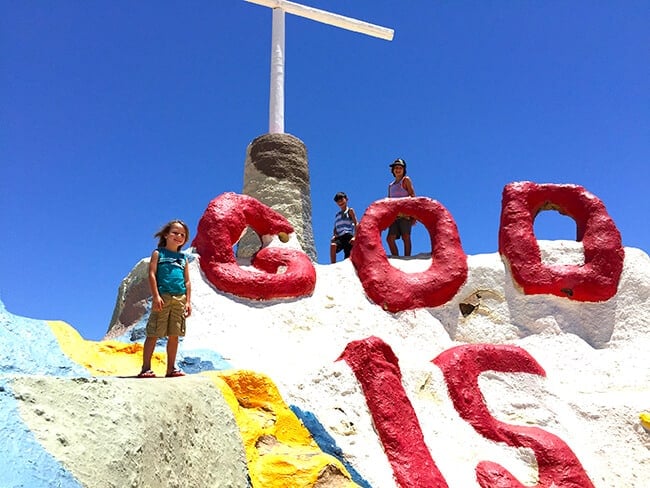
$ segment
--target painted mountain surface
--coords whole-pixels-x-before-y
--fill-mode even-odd
[[[147,258],[137,263],[120,286],[111,327],[104,341],[85,341],[69,324],[19,317],[0,307],[0,410],[3,442],[0,446],[0,487],[369,487],[380,488],[520,486],[598,488],[650,486],[650,437],[638,415],[650,409],[650,258],[641,250],[625,247],[623,268],[615,295],[605,301],[587,302],[546,294],[525,294],[498,253],[467,257],[467,278],[453,298],[443,305],[392,312],[370,300],[350,259],[333,265],[314,265],[316,280],[312,294],[302,297],[255,300],[220,291],[208,280],[199,264],[201,257],[190,249],[193,310],[179,354],[179,365],[189,374],[181,378],[136,379],[141,360],[141,345],[150,305],[146,278]],[[585,260],[581,242],[540,241],[543,261],[554,266],[579,266]],[[421,273],[433,265],[430,254],[390,260],[391,266],[406,273]],[[164,345],[161,341],[154,357],[154,372],[164,376]],[[249,273],[260,272],[244,261],[238,263]]]

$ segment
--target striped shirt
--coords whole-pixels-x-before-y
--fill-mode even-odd
[[[349,207],[344,211],[342,210],[336,213],[334,226],[335,230],[335,234],[338,236],[349,234],[354,235],[355,225],[349,215]]]

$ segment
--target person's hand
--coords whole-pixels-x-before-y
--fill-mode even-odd
[[[188,302],[185,307],[185,317],[189,317],[191,315],[192,311],[191,303]]]
[[[158,312],[162,310],[164,305],[164,301],[160,295],[156,295],[158,296],[153,297],[152,304],[152,310]]]

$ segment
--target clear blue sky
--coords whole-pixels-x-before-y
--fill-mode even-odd
[[[646,0],[490,1],[303,0],[305,4],[396,29],[392,43],[288,15],[286,21],[286,131],[305,142],[309,156],[315,239],[320,263],[328,262],[328,241],[336,208],[331,196],[345,190],[359,216],[372,201],[384,197],[390,177],[388,164],[397,157],[405,158],[417,194],[440,200],[455,218],[467,254],[496,252],[502,189],[509,182],[523,180],[581,184],[603,200],[622,233],[624,245],[650,251],[650,197],[650,3]],[[66,320],[89,339],[99,339],[108,327],[119,284],[135,263],[155,248],[154,232],[171,217],[187,220],[193,234],[209,200],[226,191],[242,192],[245,149],[251,140],[268,131],[269,62],[271,30],[271,10],[242,0],[143,1],[0,0],[0,223],[2,227],[0,297],[10,312],[34,318]],[[574,223],[554,212],[543,212],[535,223],[538,238],[574,238]],[[428,251],[427,234],[420,224],[414,232],[414,253]]]

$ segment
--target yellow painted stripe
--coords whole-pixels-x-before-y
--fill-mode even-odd
[[[318,481],[325,482],[327,478],[332,485],[347,488],[359,487],[351,479],[350,475],[340,461],[331,455],[322,452],[302,423],[285,403],[275,385],[270,378],[257,372],[241,370],[230,370],[215,372],[205,372],[222,392],[233,412],[240,429],[246,452],[251,481],[254,488],[285,488],[289,486],[314,487]]]
[[[340,461],[331,455],[322,452],[302,423],[285,403],[272,380],[263,374],[242,370],[204,372],[221,392],[233,412],[240,430],[246,453],[250,476],[253,488],[285,488],[289,486],[313,487],[320,481],[342,488],[358,487]],[[57,339],[64,354],[87,369],[94,376],[132,376],[140,371],[142,359],[142,345],[109,341],[87,341],[70,325],[61,321],[47,321]],[[162,353],[154,353],[151,364],[157,375],[164,376],[166,355]]]
[[[650,432],[650,412],[641,412],[639,416],[640,422],[644,429]]]
[[[85,340],[75,329],[65,322],[61,321],[46,321],[56,337],[63,352],[72,360],[84,367],[94,376],[134,376],[139,373],[142,363],[142,344],[124,343],[116,341],[93,341]],[[152,358],[152,368],[158,376],[164,376],[166,369],[166,354],[155,352]]]

